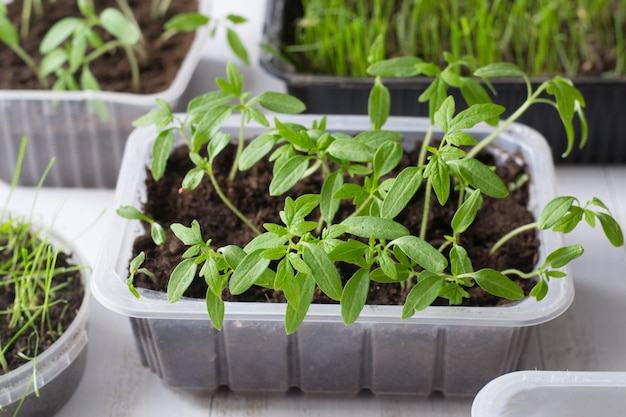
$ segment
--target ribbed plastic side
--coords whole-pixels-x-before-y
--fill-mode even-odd
[[[305,322],[295,334],[286,336],[282,322],[275,321],[226,321],[222,330],[218,333],[208,321],[168,320],[131,318],[142,362],[171,386],[197,393],[210,393],[223,386],[237,392],[272,392],[283,393],[294,387],[305,393],[355,394],[366,388],[377,395],[414,395],[425,396],[437,391],[449,396],[473,396],[488,382],[498,376],[516,369],[527,335],[527,328],[484,327],[359,323],[347,327],[337,322]]]

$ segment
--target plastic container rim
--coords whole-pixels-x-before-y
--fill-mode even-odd
[[[495,416],[493,408],[498,404],[502,404],[520,392],[548,387],[555,388],[583,388],[587,387],[606,388],[626,387],[626,372],[614,371],[559,371],[528,370],[512,372],[501,376],[491,381],[481,389],[475,398],[472,405],[472,416],[479,417]]]

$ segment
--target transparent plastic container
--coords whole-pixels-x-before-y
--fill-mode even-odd
[[[527,339],[528,328],[553,319],[565,311],[572,301],[574,292],[572,278],[554,280],[546,298],[540,302],[530,298],[502,307],[430,307],[405,320],[401,320],[401,306],[366,306],[357,322],[347,328],[342,322],[339,305],[312,305],[304,322],[295,334],[286,336],[284,326],[285,304],[235,302],[226,304],[223,330],[215,331],[208,318],[204,300],[185,298],[174,304],[169,304],[164,293],[141,289],[141,300],[134,299],[125,284],[134,239],[143,231],[139,222],[125,220],[110,213],[109,234],[103,242],[95,270],[92,290],[96,298],[106,307],[130,318],[142,361],[172,386],[190,391],[211,392],[223,385],[240,392],[284,392],[295,386],[305,393],[356,393],[366,388],[376,394],[426,395],[438,390],[447,395],[474,395],[488,382],[501,374],[515,370]],[[530,209],[535,213],[555,196],[554,169],[549,148],[538,132],[521,125],[513,125],[495,140],[498,148],[521,153],[530,167],[531,183]],[[113,207],[132,205],[139,208],[145,199],[144,179],[155,132],[150,128],[141,128],[132,133],[127,144]],[[428,127],[427,119],[392,117],[384,127],[419,139]],[[328,130],[354,133],[369,128],[369,119],[364,116],[328,116]],[[541,232],[541,258],[562,244],[562,235]],[[282,116],[281,121],[309,125],[320,116],[301,115],[289,117]],[[470,130],[478,138],[485,137],[494,128],[483,126]],[[224,130],[239,131],[237,118],[229,120]],[[263,130],[251,126],[246,133],[251,136]]]
[[[485,386],[476,397],[472,406],[472,417],[551,417],[613,417],[626,415],[626,372],[601,372],[521,371],[511,373],[495,379]]]
[[[0,377],[0,415],[12,416],[24,396],[26,396],[18,414],[21,417],[50,417],[63,407],[75,391],[86,367],[88,337],[87,326],[89,312],[90,288],[88,281],[88,276],[90,269],[84,257],[76,247],[70,245],[52,231],[43,228],[43,233],[49,236],[51,243],[69,254],[74,264],[84,266],[82,277],[84,288],[84,294],[80,308],[73,322],[64,332],[61,337],[37,357],[36,385],[39,391],[39,396],[35,395],[33,380],[33,363],[29,362]]]
[[[208,26],[198,30],[188,53],[171,85],[164,91],[150,95],[103,91],[0,90],[0,150],[0,180],[9,183],[12,178],[22,137],[28,137],[33,152],[28,151],[24,158],[20,185],[30,186],[37,184],[51,158],[56,156],[56,163],[45,181],[45,186],[72,187],[101,187],[114,188],[122,158],[125,142],[133,128],[132,122],[155,107],[155,99],[160,97],[176,109],[202,54],[205,41],[209,37]],[[210,7],[209,0],[198,0],[200,13],[209,14]],[[104,112],[94,111],[93,101],[106,108]]]

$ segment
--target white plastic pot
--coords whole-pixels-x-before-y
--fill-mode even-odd
[[[571,372],[549,371],[521,371],[511,373],[497,378],[486,385],[475,398],[472,408],[472,417],[478,417],[613,417],[626,415],[626,372]]]
[[[12,416],[17,407],[21,411],[17,414],[21,417],[48,417],[53,415],[62,408],[72,395],[77,387],[86,367],[88,337],[87,330],[87,324],[89,312],[90,288],[87,279],[89,268],[84,258],[76,248],[63,241],[52,231],[43,230],[53,245],[63,245],[58,248],[71,255],[74,264],[82,267],[82,280],[84,287],[84,294],[80,308],[72,323],[63,333],[60,338],[39,355],[36,359],[35,381],[33,381],[33,371],[34,363],[30,361],[6,374],[0,376],[0,415]],[[40,393],[38,397],[35,392],[35,385]],[[24,402],[20,405],[23,398]]]
[[[207,315],[205,300],[185,298],[174,304],[167,303],[166,294],[142,289],[139,301],[133,297],[125,284],[134,238],[144,232],[141,224],[111,215],[109,233],[104,241],[94,273],[93,294],[104,306],[130,318],[142,361],[172,386],[191,391],[211,392],[224,385],[235,391],[284,392],[295,386],[307,393],[355,393],[367,388],[376,394],[398,394],[427,395],[437,390],[447,395],[474,395],[493,378],[516,369],[528,335],[528,328],[553,319],[567,309],[573,298],[572,278],[553,280],[548,296],[540,302],[530,298],[501,307],[430,307],[405,320],[401,319],[402,306],[366,306],[357,322],[347,328],[342,322],[339,305],[312,305],[304,322],[295,334],[285,335],[284,323],[285,304],[237,302],[226,303],[224,327],[220,332],[213,328]],[[529,209],[535,213],[555,196],[554,170],[548,145],[536,131],[521,125],[513,125],[497,138],[495,145],[511,152],[521,152],[529,166],[531,202]],[[127,144],[113,207],[132,205],[140,209],[145,198],[144,179],[155,132],[151,127],[133,131]],[[354,133],[370,127],[366,116],[328,116],[327,130]],[[427,119],[395,117],[389,120],[385,128],[418,137],[428,129]],[[541,232],[540,258],[563,244],[560,234]],[[281,117],[281,122],[292,122],[309,126],[319,115]],[[493,128],[482,125],[469,131],[478,138],[484,138]],[[224,130],[236,134],[239,122],[234,118],[227,123]],[[246,133],[251,136],[263,131],[251,126]]]
[[[45,185],[64,187],[115,187],[126,139],[132,130],[132,122],[155,107],[155,98],[161,98],[176,108],[191,78],[201,56],[204,44],[209,35],[208,26],[198,30],[188,53],[170,87],[160,93],[145,95],[120,92],[99,91],[0,90],[0,180],[9,183],[12,178],[22,137],[27,136],[34,152],[28,152],[24,158],[20,185],[36,185],[51,158],[56,157],[55,165],[48,175]],[[209,0],[199,0],[199,13],[208,14],[210,9]],[[93,102],[104,102],[106,118],[94,111]]]

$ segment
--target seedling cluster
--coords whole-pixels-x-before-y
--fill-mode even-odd
[[[583,97],[568,79],[556,77],[533,89],[525,73],[513,64],[493,64],[475,69],[469,59],[456,61],[448,54],[445,68],[412,57],[377,62],[367,70],[377,77],[368,100],[371,129],[354,135],[328,131],[323,118],[309,126],[282,123],[278,114],[272,124],[260,108],[277,113],[300,113],[304,104],[287,94],[265,92],[255,97],[243,91],[243,78],[234,65],[228,64],[227,79],[217,79],[219,89],[193,99],[184,115],[177,115],[161,100],[157,108],[136,121],[136,126],[155,125],[158,132],[152,153],[151,170],[155,180],[162,177],[177,134],[187,144],[193,165],[181,183],[181,192],[194,189],[207,176],[223,202],[257,235],[244,246],[215,247],[202,235],[202,225],[194,220],[190,225],[173,224],[169,227],[188,249],[171,275],[167,292],[169,302],[177,302],[195,279],[204,279],[208,287],[206,294],[207,313],[217,329],[223,326],[225,306],[221,296],[226,288],[234,295],[242,294],[255,285],[282,291],[287,299],[285,326],[288,333],[296,331],[308,312],[316,286],[331,299],[340,302],[343,321],[348,325],[359,319],[371,284],[399,283],[409,291],[402,313],[404,319],[431,305],[439,296],[456,305],[469,296],[467,289],[476,285],[495,296],[516,300],[525,297],[521,288],[510,279],[514,276],[535,280],[530,295],[540,300],[546,296],[550,280],[565,276],[561,268],[584,253],[580,244],[558,248],[529,274],[513,269],[475,269],[461,238],[479,214],[485,196],[506,199],[510,191],[492,168],[475,157],[532,104],[547,103],[557,109],[569,137],[568,152],[575,143],[573,120],[577,114],[583,127],[581,145],[586,141]],[[319,192],[284,199],[284,208],[279,212],[280,223],[265,223],[260,231],[227,198],[213,173],[213,163],[232,140],[220,127],[236,111],[241,115],[238,149],[228,181],[237,181],[237,174],[267,157],[273,164],[273,178],[267,191],[272,197],[282,196],[301,180],[315,174],[320,176]],[[419,99],[429,103],[431,125],[425,137],[418,160],[401,170],[397,169],[403,154],[401,133],[383,129],[389,113],[389,93],[380,76],[410,76],[421,74],[432,76],[432,84]],[[583,220],[591,226],[599,222],[612,245],[623,245],[623,233],[603,203],[596,198],[582,206],[574,197],[558,197],[545,206],[536,222],[507,234],[492,250],[522,230],[535,229],[570,232]],[[524,77],[528,86],[528,99],[505,120],[497,122],[505,108],[490,102],[485,86],[493,77]],[[451,235],[440,236],[443,244],[435,247],[425,239],[430,201],[435,197],[440,205],[453,205],[456,211],[450,225]],[[418,192],[425,193],[421,231],[414,235],[396,219]],[[479,141],[465,131],[484,121],[497,125],[492,134]],[[127,285],[135,295],[134,278],[141,272],[142,252],[132,261]],[[245,144],[245,126],[252,120],[268,129]],[[449,87],[460,88],[469,106],[461,112],[448,92]],[[127,206],[118,208],[120,216],[146,221],[144,214]],[[356,272],[342,281],[337,264],[350,263]],[[437,144],[431,139],[436,128],[444,134]],[[339,214],[347,205],[350,213]]]
[[[126,0],[118,0],[119,8],[108,7],[98,13],[95,8],[92,0],[77,0],[76,5],[80,13],[79,17],[66,17],[55,23],[44,36],[39,46],[39,52],[42,56],[39,63],[20,46],[20,37],[27,36],[33,9],[36,17],[41,18],[41,0],[24,1],[22,16],[22,25],[20,29],[16,28],[7,16],[7,6],[0,2],[0,40],[15,52],[37,76],[42,87],[57,90],[101,90],[101,85],[90,69],[92,62],[106,53],[121,49],[130,63],[133,89],[138,90],[140,86],[140,75],[139,62],[146,59],[145,45],[142,33],[131,8]],[[247,52],[233,26],[246,22],[246,18],[229,14],[224,20],[214,19],[196,12],[191,12],[174,16],[165,22],[160,40],[164,42],[179,33],[192,32],[205,25],[210,25],[210,32],[213,37],[218,29],[225,28],[230,48],[244,63],[248,64]],[[151,7],[151,15],[154,20],[163,17],[169,6],[170,1],[152,0]],[[55,81],[51,87],[48,81],[48,76],[53,76]]]
[[[603,73],[616,77],[624,76],[625,70],[624,26],[626,21],[626,5],[620,1],[582,0],[573,5],[566,0],[509,2],[505,1],[411,0],[384,1],[302,0],[303,16],[297,22],[292,45],[281,45],[282,53],[295,63],[299,71],[342,76],[367,76],[369,46],[378,43],[385,57],[406,56],[418,56],[427,61],[443,65],[440,51],[450,51],[456,60],[466,55],[474,56],[480,66],[503,61],[515,63],[531,76],[594,74]]]

